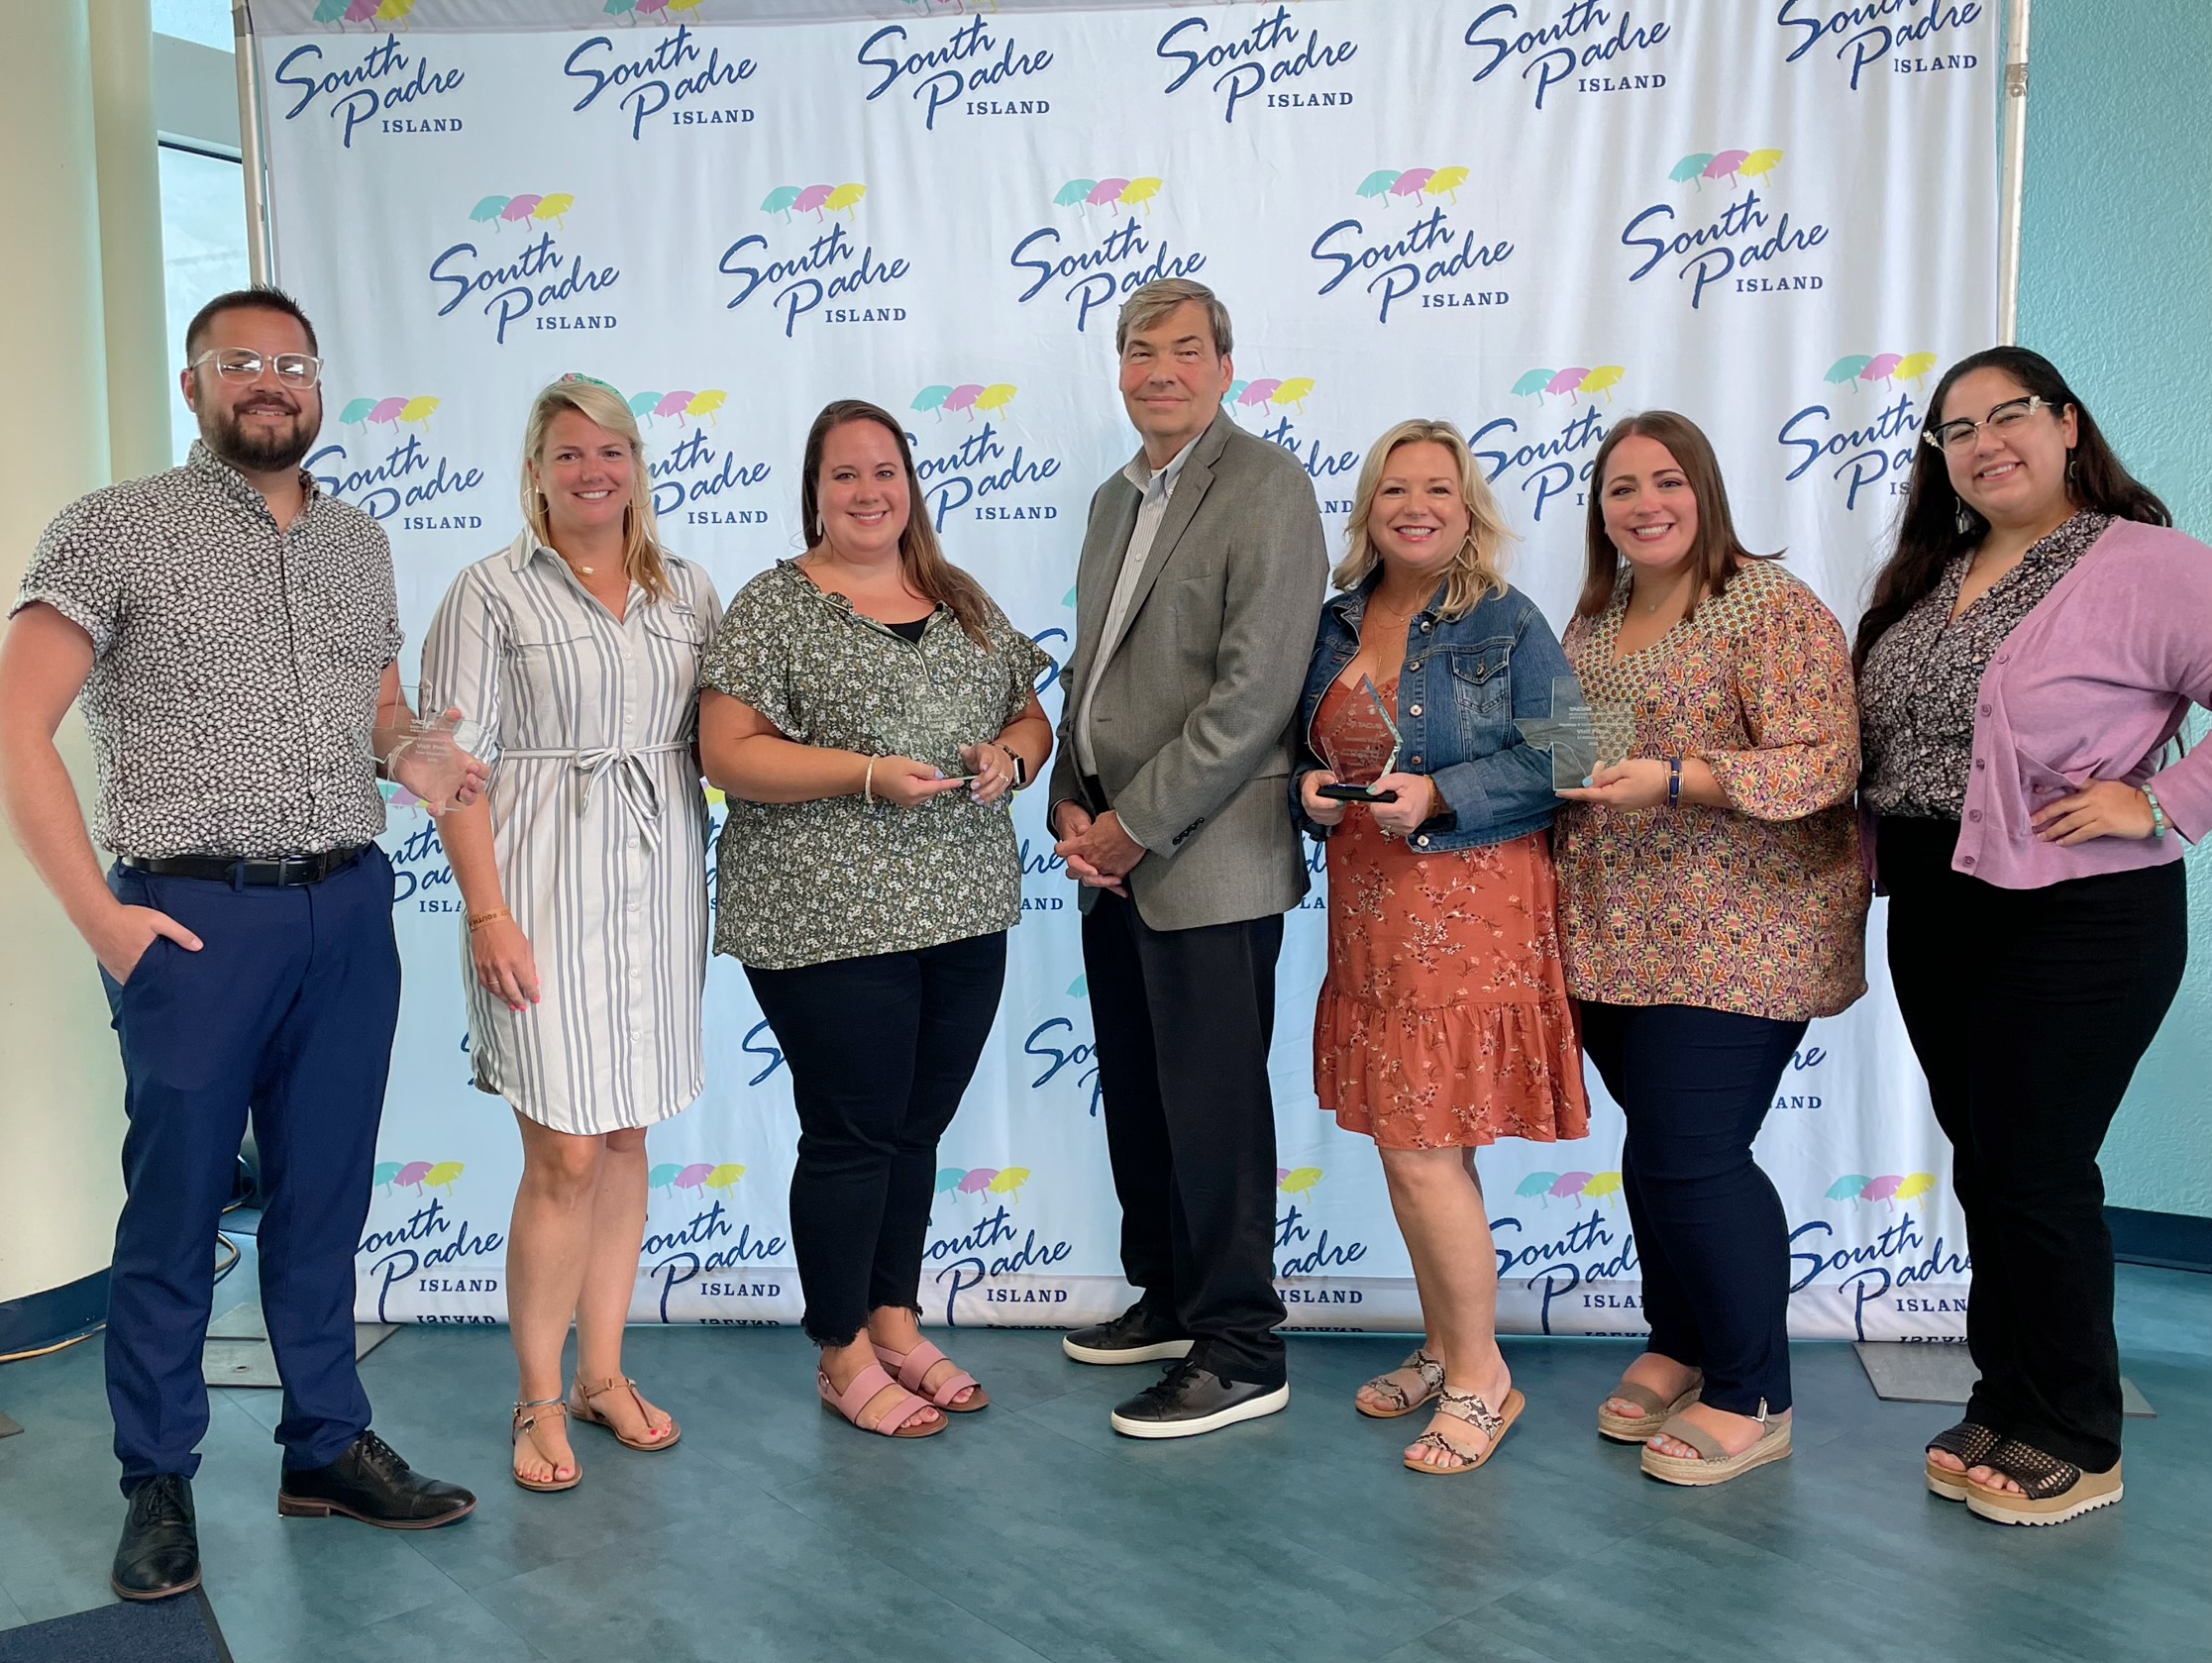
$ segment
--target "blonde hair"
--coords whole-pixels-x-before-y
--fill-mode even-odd
[[[616,389],[605,383],[571,372],[543,388],[534,400],[527,420],[520,475],[522,515],[537,542],[551,548],[548,499],[540,488],[533,468],[541,461],[550,425],[563,410],[572,410],[627,442],[634,462],[631,498],[624,512],[624,572],[650,596],[663,600],[673,593],[659,537],[642,435],[632,411]]]
[[[1337,589],[1354,589],[1378,569],[1381,558],[1368,538],[1368,520],[1390,457],[1400,448],[1417,443],[1436,443],[1451,452],[1457,468],[1461,498],[1469,519],[1468,531],[1446,570],[1446,595],[1440,614],[1447,619],[1461,616],[1487,595],[1503,594],[1508,587],[1502,572],[1506,549],[1514,539],[1462,434],[1450,422],[1416,419],[1395,424],[1372,447],[1363,464],[1347,530],[1347,554],[1330,574]]]

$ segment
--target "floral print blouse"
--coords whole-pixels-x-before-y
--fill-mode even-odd
[[[1868,654],[1859,684],[1864,750],[1863,800],[1875,812],[1892,816],[1958,819],[1963,811],[1972,766],[1976,709],[1983,670],[2004,641],[2100,538],[2111,523],[2111,516],[2084,509],[2029,548],[2015,568],[2003,575],[1954,620],[1951,615],[1972,557],[1968,551],[1950,561],[1934,588],[1882,635]]]
[[[1634,1005],[1680,1003],[1789,1021],[1836,1014],[1864,992],[1863,930],[1869,896],[1850,800],[1859,767],[1856,703],[1849,658],[1841,626],[1811,589],[1770,561],[1749,561],[1724,587],[1654,643],[1614,662],[1630,586],[1623,582],[1605,612],[1573,621],[1561,641],[1589,698],[1633,704],[1637,757],[1699,757],[1711,768],[1730,803],[1626,810],[1589,803],[1569,803],[1554,824],[1569,987],[1579,999]]]
[[[790,969],[863,955],[913,950],[1009,928],[1019,920],[1021,869],[1008,796],[987,807],[963,791],[947,791],[909,809],[854,794],[787,805],[728,798],[728,817],[718,842],[715,948],[756,969]],[[745,702],[794,742],[878,756],[904,755],[953,775],[961,771],[960,746],[995,738],[1020,713],[1049,658],[992,607],[985,647],[978,648],[944,607],[929,618],[919,642],[910,642],[814,584],[793,562],[783,562],[750,580],[734,598],[701,664],[701,683]]]

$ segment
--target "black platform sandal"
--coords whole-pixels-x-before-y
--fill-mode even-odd
[[[1964,1502],[1967,1498],[1966,1470],[1983,1463],[1991,1450],[2002,1440],[2002,1435],[1988,1426],[1968,1420],[1962,1420],[1933,1437],[1926,1446],[1927,1452],[1942,1451],[1960,1459],[1963,1467],[1955,1472],[1930,1459],[1926,1461],[1927,1486],[1931,1493],[1948,1501]]]
[[[2003,1524],[2044,1525],[2061,1523],[2088,1511],[2117,1503],[2123,1496],[2122,1469],[2118,1460],[2106,1473],[2092,1474],[2014,1438],[2002,1438],[1980,1462],[2019,1483],[2022,1492],[2017,1494],[1968,1481],[1967,1507],[1977,1515]]]

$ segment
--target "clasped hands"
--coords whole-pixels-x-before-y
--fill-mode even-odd
[[[1070,876],[1085,886],[1101,888],[1127,898],[1126,877],[1148,851],[1127,833],[1113,809],[1096,816],[1070,798],[1055,806],[1053,827],[1059,837],[1054,851],[1064,862]]]

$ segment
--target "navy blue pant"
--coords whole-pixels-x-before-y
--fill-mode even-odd
[[[1742,1416],[1791,1407],[1786,1324],[1789,1290],[1788,1226],[1779,1195],[1751,1156],[1753,1142],[1806,1025],[1687,1005],[1631,1006],[1587,1003],[1583,1007],[1584,1050],[1626,1115],[1623,1186],[1640,1265],[1650,1351],[1704,1370],[1703,1403]]]
[[[104,977],[122,1050],[129,1123],[122,1150],[126,1192],[112,1267],[106,1348],[107,1385],[125,1493],[155,1474],[194,1474],[209,1414],[201,1368],[221,1208],[229,1199],[249,1110],[257,1133],[265,1205],[258,1236],[263,1304],[285,1395],[276,1436],[288,1470],[328,1466],[369,1426],[369,1406],[355,1368],[354,1260],[369,1206],[376,1137],[396,1021],[401,977],[391,919],[393,872],[381,851],[372,847],[349,868],[314,885],[247,887],[113,869],[109,886],[124,903],[156,907],[180,921],[205,943],[197,954],[158,937],[124,986]]]
[[[919,1282],[936,1177],[938,1145],[964,1096],[997,1016],[1004,978],[1007,934],[1001,930],[910,951],[866,955],[782,971],[747,967],[748,980],[790,1066],[800,1134],[790,1195],[793,1249],[804,1295],[803,1329],[818,1344],[837,1347],[855,1340],[875,1307],[919,1309]]]

